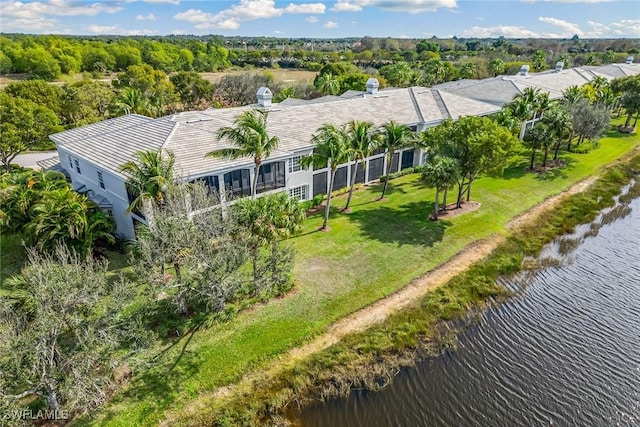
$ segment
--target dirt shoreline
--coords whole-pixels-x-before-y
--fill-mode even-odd
[[[453,277],[467,270],[473,265],[487,256],[505,240],[504,236],[495,234],[470,244],[447,261],[439,265],[429,272],[415,279],[398,291],[351,314],[334,323],[328,330],[308,343],[293,349],[273,361],[267,369],[248,373],[237,383],[223,387],[202,395],[188,404],[180,413],[180,418],[197,414],[213,400],[225,399],[237,392],[249,392],[257,379],[273,378],[276,374],[300,361],[337,343],[344,337],[353,333],[361,332],[376,324],[383,322],[388,316],[419,301],[428,293],[444,285]],[[562,193],[550,197],[509,221],[507,230],[515,230],[526,225],[542,213],[551,209],[568,197],[584,191],[598,179],[596,175],[575,183]],[[179,414],[172,413],[160,424],[167,427],[177,420],[173,417]]]

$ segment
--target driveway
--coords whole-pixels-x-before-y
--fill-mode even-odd
[[[12,162],[18,164],[23,167],[29,167],[35,169],[40,169],[36,162],[43,160],[48,159],[57,155],[57,151],[53,150],[53,151],[42,152],[22,154],[18,155]]]

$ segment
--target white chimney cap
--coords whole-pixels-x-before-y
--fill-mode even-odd
[[[377,93],[379,87],[379,83],[377,79],[375,78],[369,78],[366,83],[366,87],[368,95],[369,94],[373,94]]]
[[[632,64],[634,60],[634,56],[628,56],[626,59],[626,64]]]
[[[257,97],[258,104],[262,107],[271,107],[273,95],[270,89],[266,87],[260,87],[256,93]]]
[[[520,72],[519,70],[519,75],[524,76],[528,75],[528,74],[530,67],[528,64],[523,64],[521,67]]]

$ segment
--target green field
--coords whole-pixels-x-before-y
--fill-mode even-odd
[[[317,231],[322,222],[321,213],[309,218],[302,233],[288,242],[297,250],[295,272],[296,289],[288,296],[248,310],[230,322],[197,330],[169,343],[156,351],[153,368],[137,375],[111,402],[88,417],[78,420],[77,424],[101,424],[119,426],[156,425],[168,414],[179,414],[185,405],[222,386],[233,383],[249,371],[265,367],[278,356],[324,332],[331,323],[403,287],[413,279],[432,269],[472,242],[495,233],[505,233],[504,227],[509,220],[550,196],[559,193],[572,184],[597,172],[599,168],[613,161],[639,144],[639,137],[612,133],[601,140],[601,147],[587,154],[566,154],[567,166],[541,176],[524,173],[525,157],[520,164],[508,169],[503,178],[481,178],[473,184],[472,198],[482,204],[479,210],[434,224],[426,219],[432,207],[434,192],[418,183],[418,175],[410,175],[391,181],[388,202],[376,202],[380,189],[374,186],[357,191],[352,202],[353,213],[347,215],[337,212],[346,203],[343,197],[336,199],[330,221],[331,232],[327,233]]]

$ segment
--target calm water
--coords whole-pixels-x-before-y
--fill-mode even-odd
[[[306,408],[297,421],[305,426],[566,426],[640,426],[640,198],[630,203],[631,213],[602,225],[597,236],[580,238],[581,244],[562,258],[555,243],[542,254],[562,259],[562,265],[543,269],[527,279],[522,293],[505,304],[485,312],[479,322],[465,331],[459,338],[458,349],[401,372],[389,386],[379,393],[353,392],[349,399],[338,399]],[[586,225],[579,228],[573,236],[581,237],[590,228]],[[507,286],[520,287],[525,279],[515,279]]]

